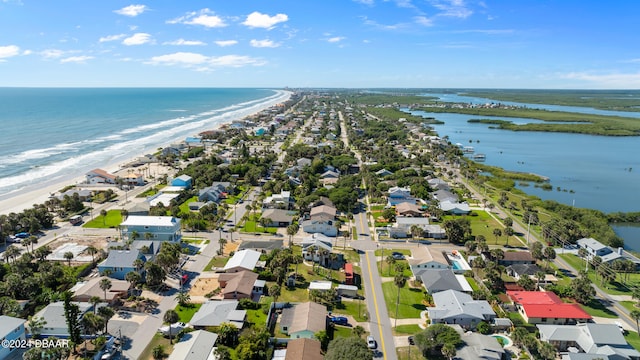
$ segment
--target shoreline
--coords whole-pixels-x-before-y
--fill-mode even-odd
[[[22,189],[15,191],[15,194],[8,194],[6,198],[0,200],[0,215],[7,215],[11,213],[18,213],[33,207],[33,205],[42,204],[48,200],[51,194],[59,194],[60,190],[71,185],[76,185],[82,188],[82,183],[85,179],[84,175],[60,179],[51,184],[29,185]],[[216,130],[235,121],[250,117],[255,115],[278,104],[288,101],[293,93],[288,91],[286,97],[268,102],[257,108],[252,112],[239,117],[235,117],[218,124],[214,128],[209,127],[201,129],[198,131]],[[112,174],[118,174],[121,170],[126,169],[121,165],[130,163],[150,152],[149,148],[145,151],[117,163],[101,164],[94,164],[94,168],[100,168]],[[149,171],[157,178],[165,174],[170,175],[168,169],[159,163],[150,163],[149,167],[153,166],[156,171]],[[177,142],[184,142],[184,136],[163,144],[163,148]],[[148,183],[149,178],[145,177]]]

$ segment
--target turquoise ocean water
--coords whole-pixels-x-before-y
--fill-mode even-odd
[[[41,186],[84,175],[90,169],[120,163],[143,154],[153,152],[158,148],[205,130],[215,129],[222,124],[237,120],[288,99],[290,93],[282,90],[259,89],[181,88],[0,88],[0,122],[2,137],[0,144],[0,199],[8,198],[18,191],[27,191]]]

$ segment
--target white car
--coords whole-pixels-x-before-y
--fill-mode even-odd
[[[376,349],[377,348],[377,344],[375,339],[371,336],[368,336],[367,339],[367,344],[368,348],[372,349]]]
[[[170,325],[166,325],[159,328],[158,331],[164,335],[165,336],[175,336],[182,330],[187,327],[187,324],[186,324],[182,322],[177,322],[179,323],[174,323]]]

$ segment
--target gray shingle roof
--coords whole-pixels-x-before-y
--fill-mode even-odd
[[[232,317],[236,318],[240,316],[236,311],[238,300],[224,300],[222,301],[207,301],[203,303],[200,309],[195,313],[190,322],[194,326],[218,326],[223,322],[227,322],[233,320],[228,317],[232,314]],[[243,312],[246,316],[246,311]]]
[[[132,267],[135,260],[141,256],[139,250],[110,250],[108,257],[99,266],[106,267],[121,267],[125,268],[128,267]]]
[[[4,339],[8,334],[12,332],[18,327],[26,322],[26,320],[19,318],[3,315],[0,318],[0,339]]]

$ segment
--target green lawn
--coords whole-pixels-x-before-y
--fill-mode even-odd
[[[423,290],[416,288],[410,288],[408,281],[404,287],[400,289],[400,298],[398,310],[398,319],[415,318],[420,318],[421,311],[425,310],[425,305],[422,304],[422,300],[424,299]],[[395,318],[396,310],[396,302],[398,290],[393,281],[382,283],[382,287],[389,317]]]
[[[419,349],[415,346],[410,346],[406,347],[400,347],[396,348],[396,351],[398,360],[423,360],[425,359],[422,355]]]
[[[600,279],[596,279],[596,274],[591,267],[588,272],[588,276],[592,283],[596,284],[599,288],[611,295],[629,295],[630,291],[625,287],[621,284],[616,281],[606,285],[607,286],[601,284]],[[573,254],[557,254],[564,260],[572,267],[576,270],[584,270],[585,267],[585,263],[583,259]],[[629,274],[629,285],[633,284],[637,284],[640,280],[640,274]]]
[[[416,334],[422,331],[422,329],[416,324],[411,324],[409,325],[398,325],[394,330],[394,335],[411,335]]]
[[[627,331],[624,336],[627,342],[634,348],[639,351],[640,351],[640,337],[637,332],[629,331]]]
[[[636,307],[637,302],[635,301],[619,301],[619,305],[620,304],[629,311],[638,310],[640,310],[640,308],[638,307]]]
[[[504,234],[497,239],[493,234],[493,230],[497,228],[503,230],[502,224],[498,222],[485,211],[479,210],[474,210],[473,212],[478,216],[466,216],[470,221],[471,228],[473,236],[483,235],[489,245],[493,245],[497,243],[499,245],[522,245],[522,243],[513,236],[507,238]]]
[[[246,220],[241,230],[242,232],[255,233],[267,233],[274,234],[277,232],[277,228],[273,227],[269,227],[265,228],[261,226],[255,221],[251,220]]]
[[[474,278],[470,277],[465,277],[466,279],[469,283],[473,291],[477,291],[480,290],[480,289],[477,283]]]
[[[340,337],[349,337],[353,336],[351,327],[348,327],[336,325],[333,330],[333,337],[334,339]]]
[[[366,315],[367,311],[366,303],[362,300],[355,300],[353,301],[349,300],[345,300],[335,305],[332,311],[333,314],[352,315],[356,321],[361,322],[367,321]]]
[[[617,314],[606,308],[601,302],[596,299],[592,299],[590,303],[583,305],[582,303],[581,306],[589,315],[597,317],[612,318],[618,318]]]
[[[119,226],[123,219],[120,210],[108,210],[106,217],[98,214],[93,214],[96,215],[93,220],[86,223],[82,227],[89,228],[115,228]]]
[[[188,323],[192,318],[197,311],[199,310],[202,305],[203,304],[189,304],[189,305],[182,307],[184,306],[177,305],[175,309],[175,310],[178,314],[180,318],[180,322]]]
[[[187,214],[191,212],[188,205],[190,203],[198,201],[198,197],[197,196],[193,196],[182,203],[179,207],[181,213]]]
[[[403,265],[402,275],[408,278],[413,275],[407,260],[395,260],[395,263],[391,265],[385,260],[382,262],[377,262],[378,271],[381,277],[394,277],[398,273],[395,268],[398,263]]]
[[[162,334],[158,333],[154,335],[151,341],[147,346],[138,359],[147,360],[152,360],[153,358],[152,353],[153,355],[153,350],[157,345],[161,345],[164,349],[165,354],[170,354],[173,350],[173,346],[170,342],[169,338],[165,338]]]
[[[229,258],[230,257],[222,256],[216,256],[211,259],[211,260],[207,265],[204,270],[205,271],[211,271],[211,269],[215,267],[215,268],[224,267]]]
[[[266,326],[266,321],[267,317],[265,313],[261,309],[258,309],[254,310],[247,310],[247,322],[254,326],[262,327]]]

